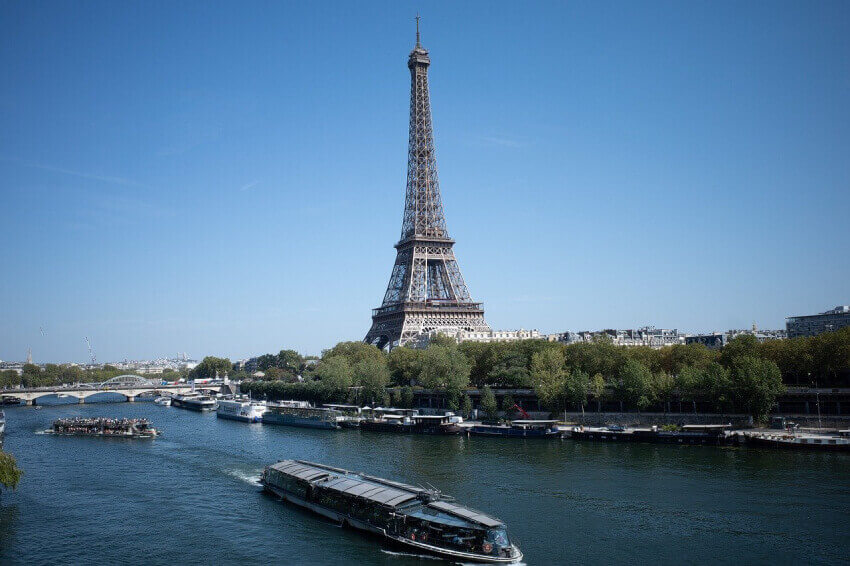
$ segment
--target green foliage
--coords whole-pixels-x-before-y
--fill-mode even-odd
[[[290,399],[307,401],[315,403],[342,402],[346,401],[347,390],[333,390],[316,381],[298,382],[290,383],[282,381],[251,381],[242,383],[241,388],[244,393],[249,393],[255,398],[264,398],[272,400]]]
[[[672,346],[659,349],[661,360],[661,370],[675,376],[686,368],[692,367],[703,369],[716,360],[718,356],[718,352],[710,349],[701,344],[677,344]]]
[[[10,454],[1,450],[0,451],[0,486],[7,488],[15,489],[17,486],[23,473],[18,467],[15,458]]]
[[[315,372],[316,377],[320,380],[321,386],[330,396],[346,395],[348,388],[352,386],[352,381],[353,371],[347,359],[341,355],[325,357],[319,364]]]
[[[531,377],[535,390],[542,405],[554,413],[561,408],[564,396],[566,377],[567,373],[564,366],[565,358],[563,351],[559,349],[546,349],[533,354],[531,365]]]
[[[323,352],[322,359],[335,356],[343,356],[352,368],[360,362],[368,359],[375,360],[384,360],[385,356],[383,352],[375,346],[361,342],[340,342],[332,348]]]
[[[388,406],[391,402],[390,398],[386,400],[384,398],[386,388],[390,380],[390,374],[385,357],[379,358],[365,358],[359,361],[353,368],[353,375],[355,384],[362,387],[362,401],[369,403],[373,403],[378,400]]]
[[[492,390],[486,385],[481,392],[480,405],[481,410],[483,411],[487,420],[494,421],[498,419],[498,408],[495,396]]]
[[[580,370],[575,370],[565,374],[564,387],[564,397],[571,403],[583,407],[586,403],[590,390],[590,376]]]
[[[391,407],[401,407],[402,403],[401,390],[398,388],[393,388],[390,393],[391,399]]]
[[[642,410],[646,409],[653,401],[653,376],[650,370],[643,364],[634,360],[628,359],[620,370],[618,380],[616,384],[616,389],[618,396],[630,406]]]
[[[588,390],[589,388],[589,394],[598,402],[602,401],[606,392],[606,384],[604,378],[601,373],[596,373],[590,380]]]
[[[401,388],[401,407],[406,408],[413,408],[415,399],[413,389],[408,385]]]
[[[460,410],[462,416],[466,419],[470,419],[473,410],[471,398],[468,394],[464,394],[463,397]]]
[[[281,379],[284,375],[283,371],[279,368],[274,366],[269,366],[264,371],[264,375],[265,373],[264,379],[269,380],[277,380]]]
[[[430,389],[444,388],[458,391],[468,386],[469,382],[470,365],[466,358],[456,346],[444,346],[438,345],[429,347],[425,352],[421,361],[421,369],[419,379],[420,384],[424,387]]]
[[[763,421],[769,413],[775,402],[776,397],[785,390],[781,380],[781,373],[774,362],[757,358],[753,356],[742,356],[732,361],[731,389],[734,402],[739,409],[751,415],[758,421]]]
[[[392,350],[387,357],[387,362],[391,375],[391,380],[393,384],[401,386],[413,384],[419,381],[419,376],[421,369],[421,364],[425,351],[423,350],[406,347],[397,347]]]
[[[219,377],[223,377],[225,373],[232,371],[232,364],[228,358],[220,358],[212,356],[206,356],[190,373],[191,379],[203,379],[214,378],[218,372]]]

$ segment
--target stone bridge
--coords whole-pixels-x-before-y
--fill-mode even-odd
[[[37,400],[42,397],[53,396],[62,397],[76,397],[81,404],[91,396],[103,393],[116,393],[124,396],[128,402],[133,402],[137,396],[144,394],[181,394],[193,391],[192,383],[174,384],[164,385],[136,375],[121,375],[101,383],[80,384],[73,386],[59,386],[21,389],[9,389],[0,391],[0,399],[9,398],[17,398],[29,405],[37,404]],[[195,384],[194,391],[221,391],[222,387],[229,388],[219,382],[213,383]]]

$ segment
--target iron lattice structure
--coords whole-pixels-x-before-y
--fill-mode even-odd
[[[373,310],[373,324],[364,340],[381,348],[404,345],[421,334],[437,331],[453,334],[459,331],[489,331],[481,303],[473,302],[453,252],[454,241],[449,237],[443,210],[436,163],[427,73],[430,62],[428,51],[421,46],[417,20],[416,44],[408,59],[411,79],[409,142],[406,195],[401,237],[396,246],[397,256],[381,307]]]

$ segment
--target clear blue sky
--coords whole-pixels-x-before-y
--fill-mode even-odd
[[[462,3],[19,2],[0,5],[0,201],[2,205],[0,360],[22,360],[30,346],[36,361],[84,361],[88,335],[100,360],[140,358],[186,351],[197,358],[210,353],[238,358],[291,347],[312,354],[341,340],[362,339],[386,288],[400,231],[406,166],[409,81],[406,58],[414,42],[414,14],[421,11],[423,44],[431,51],[431,93],[441,182],[448,225],[467,284],[494,329],[537,328],[545,332],[653,325],[692,331],[784,326],[784,316],[821,311],[850,300],[850,2]]]

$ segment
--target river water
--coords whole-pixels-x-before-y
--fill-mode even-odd
[[[402,436],[346,430],[334,432],[236,422],[183,410],[142,402],[7,408],[7,431],[4,448],[14,454],[25,474],[17,490],[0,495],[0,563],[5,564],[270,564],[377,564],[381,565],[438,564],[442,561],[396,553],[375,540],[263,495],[255,482],[263,466],[283,458],[307,459],[413,484],[432,484],[466,504],[502,519],[525,555],[525,564],[668,564],[703,563],[730,564],[848,564],[850,533],[850,454],[785,453],[754,449],[582,443],[566,440],[518,440],[454,437]],[[78,416],[149,417],[165,434],[153,442],[37,435],[59,417]]]

